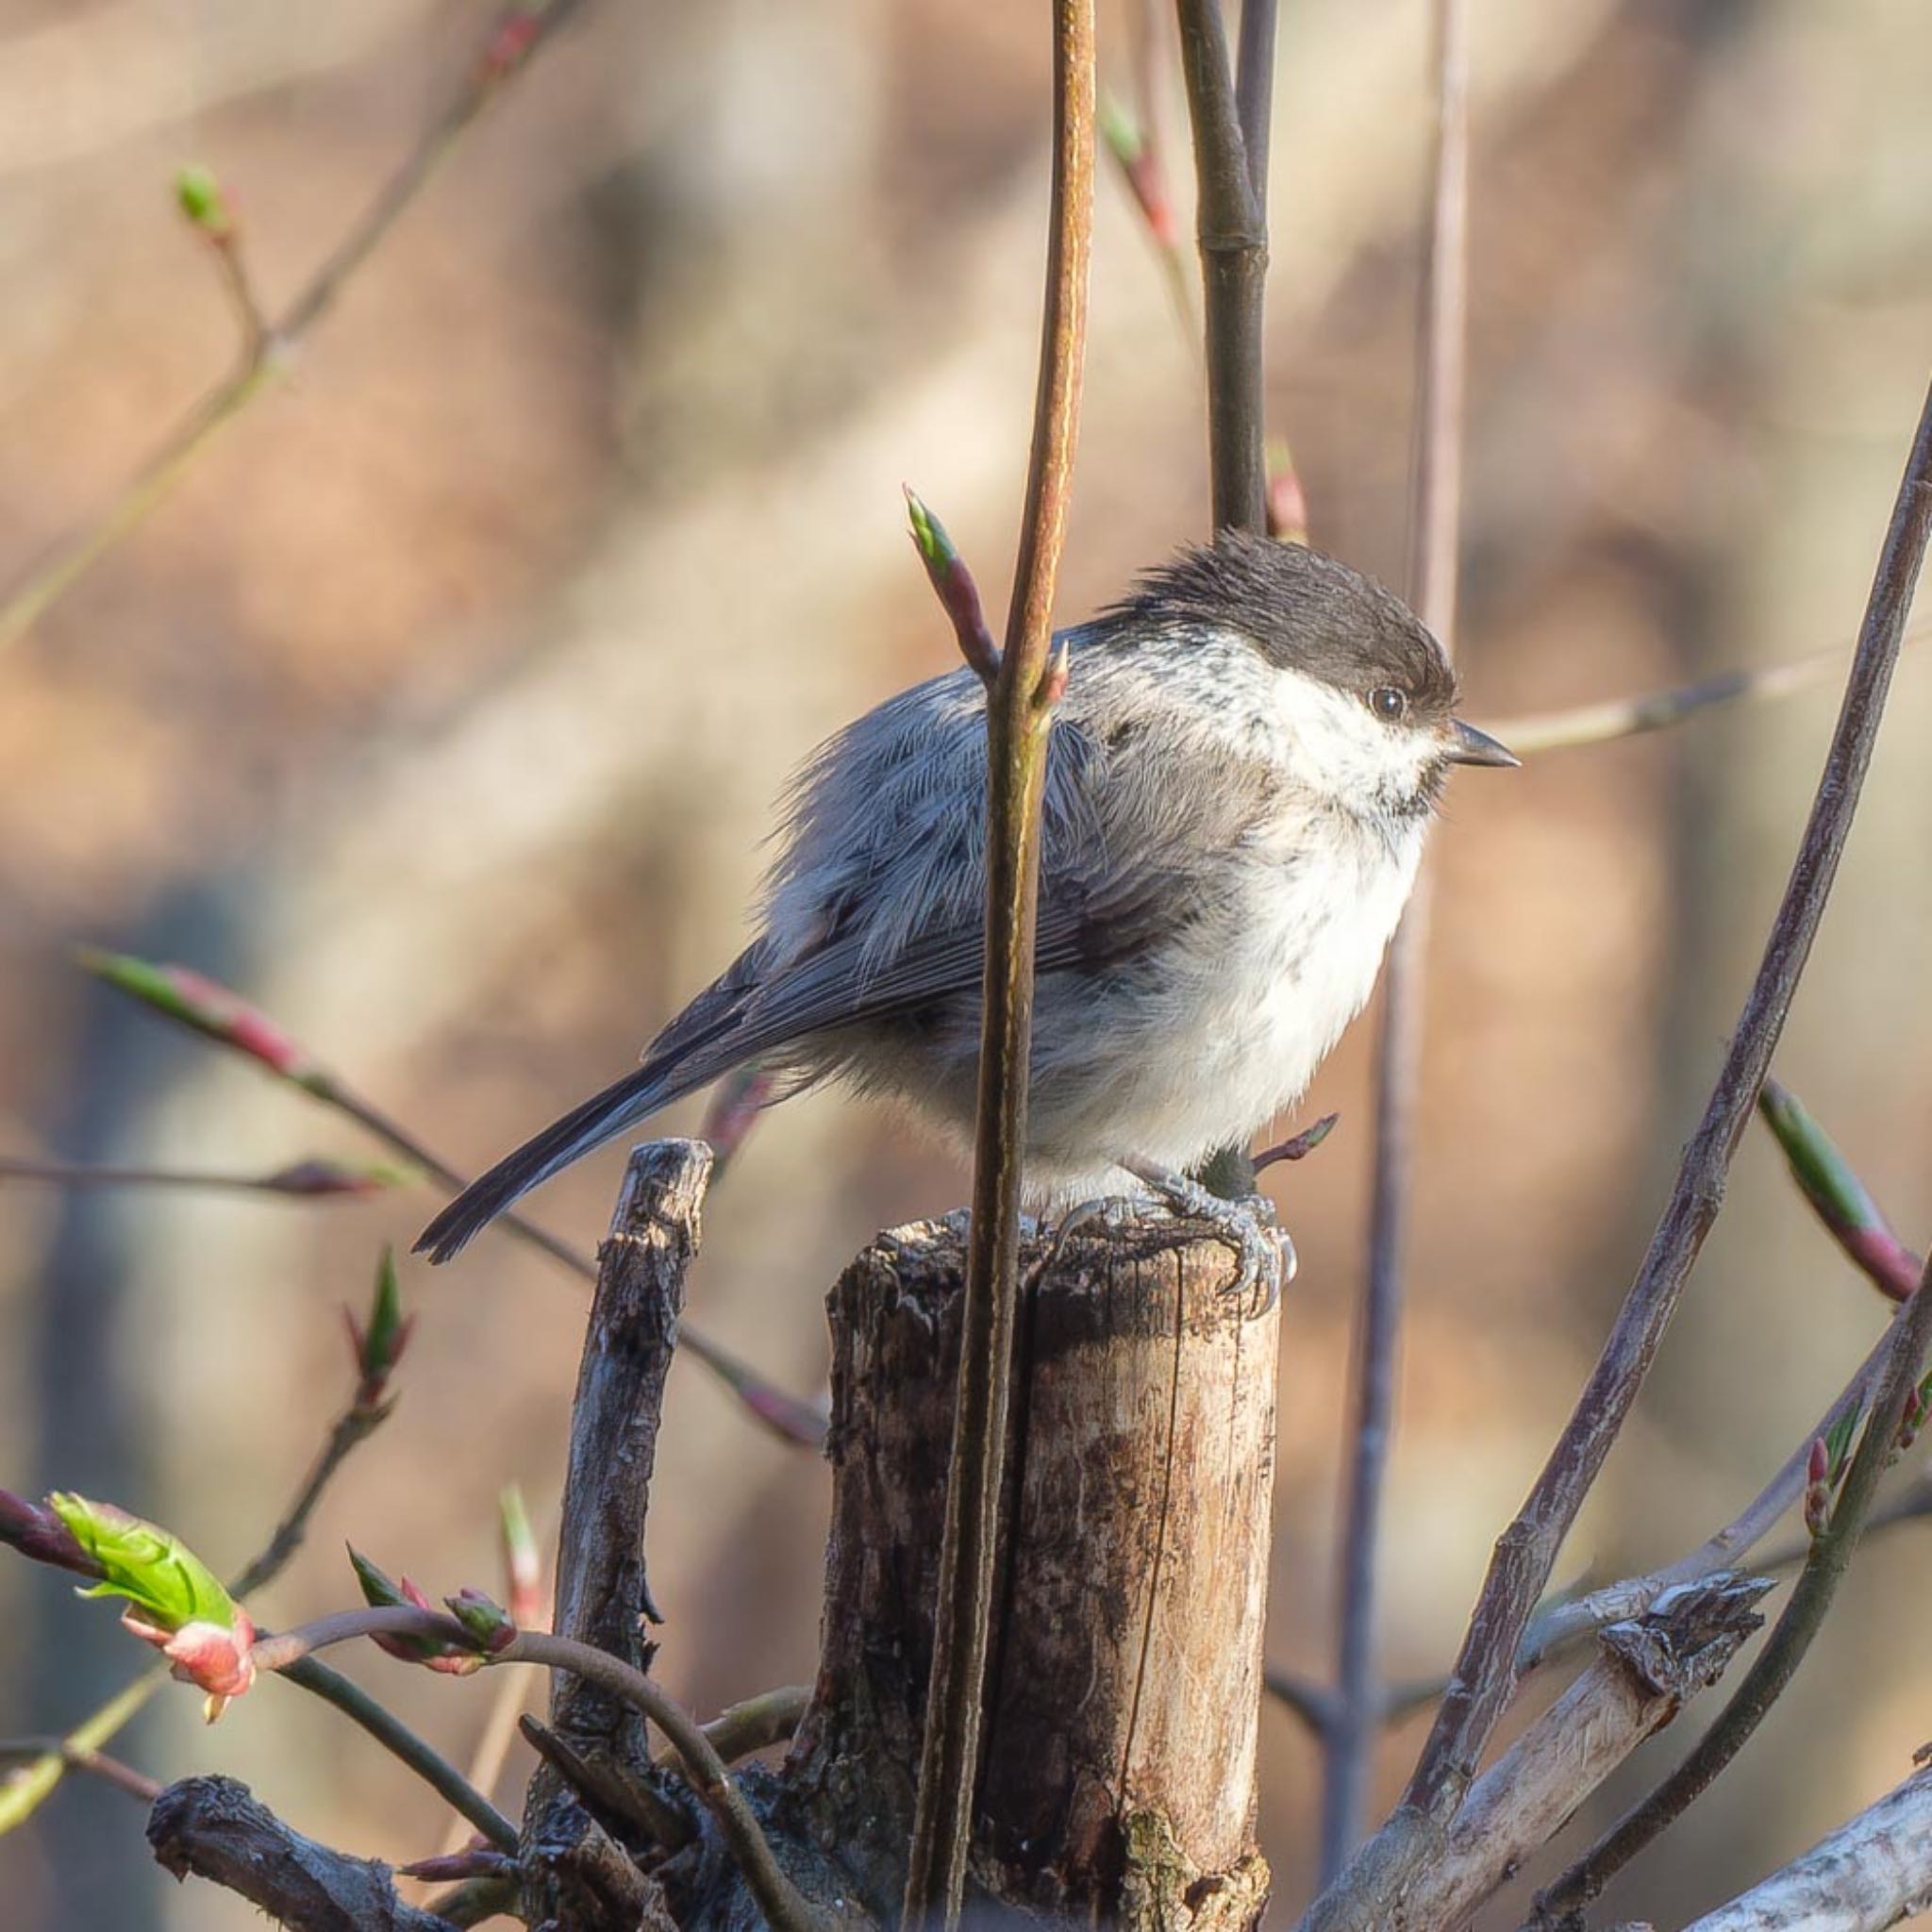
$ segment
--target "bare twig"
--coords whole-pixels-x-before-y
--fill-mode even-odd
[[[1794,1674],[1821,1627],[1852,1560],[1885,1470],[1894,1455],[1902,1420],[1916,1390],[1932,1340],[1932,1273],[1927,1273],[1890,1336],[1887,1361],[1864,1422],[1863,1434],[1825,1525],[1815,1538],[1782,1615],[1753,1665],[1717,1720],[1682,1762],[1537,1899],[1539,1911],[1554,1918],[1594,1898],[1610,1877],[1673,1824],[1737,1756]]]
[[[1245,158],[1256,200],[1256,210],[1265,227],[1268,200],[1268,175],[1273,103],[1277,0],[1242,0],[1236,83],[1238,113]]]
[[[639,1671],[608,1654],[560,1636],[521,1632],[491,1663],[529,1663],[572,1673],[608,1695],[627,1704],[656,1724],[677,1753],[692,1790],[709,1809],[757,1900],[776,1932],[815,1932],[819,1920],[777,1864],[763,1831],[721,1757],[694,1719]]]
[[[1927,394],[1886,536],[1841,710],[1799,851],[1754,983],[1698,1129],[1685,1148],[1674,1186],[1645,1258],[1583,1393],[1520,1514],[1500,1539],[1434,1727],[1398,1810],[1307,1916],[1310,1928],[1374,1925],[1394,1891],[1438,1840],[1514,1687],[1517,1646],[1563,1541],[1634,1403],[1723,1197],[1730,1159],[1743,1133],[1826,905],[1881,722],[1906,616],[1932,524],[1932,394]]]
[[[36,1761],[51,1757],[67,1769],[93,1775],[144,1803],[152,1803],[163,1788],[159,1782],[105,1753],[74,1744],[71,1740],[49,1736],[0,1739],[0,1764],[16,1761]]]
[[[691,1819],[640,1776],[607,1755],[585,1752],[527,1712],[517,1721],[523,1737],[579,1798],[613,1817],[625,1821],[661,1846],[673,1851],[691,1841],[696,1833]]]
[[[279,1674],[336,1707],[430,1786],[493,1845],[513,1852],[518,1842],[515,1826],[443,1757],[366,1691],[315,1657],[306,1657],[282,1666]]]
[[[394,1890],[388,1866],[339,1853],[289,1828],[233,1778],[208,1776],[185,1779],[160,1793],[151,1814],[146,1834],[158,1862],[177,1879],[194,1874],[238,1893],[291,1932],[341,1932],[353,1925],[359,1932],[449,1932],[451,1922],[400,1901]]]
[[[1720,1676],[1763,1620],[1754,1606],[1773,1586],[1767,1578],[1724,1577],[1674,1591],[1644,1616],[1603,1630],[1597,1658],[1474,1785],[1449,1830],[1443,1853],[1402,1897],[1388,1924],[1388,1932],[1426,1932],[1459,1924],[1544,1843],[1639,1744],[1674,1718],[1683,1705]]]
[[[1430,893],[1424,871],[1393,941],[1385,975],[1377,1065],[1373,1183],[1366,1278],[1357,1337],[1357,1382],[1340,1578],[1336,1716],[1325,1752],[1320,1868],[1323,1883],[1335,1876],[1362,1834],[1382,1703],[1374,1653],[1376,1573],[1382,1497],[1390,1452],[1424,1027],[1424,971]],[[1436,130],[1419,344],[1412,538],[1412,595],[1419,614],[1448,655],[1454,651],[1458,569],[1467,321],[1467,19],[1464,0],[1435,0]]]
[[[1752,1890],[1694,1922],[1686,1932],[1880,1932],[1932,1905],[1932,1769],[1921,1770],[1805,1854]]]
[[[172,493],[174,487],[219,435],[261,391],[286,374],[304,337],[329,312],[345,288],[507,83],[579,8],[583,0],[549,0],[508,8],[466,81],[342,240],[275,321],[264,325],[252,316],[241,366],[192,408],[155,455],[92,523],[68,540],[0,604],[0,649],[16,641]]]
[[[809,1686],[788,1686],[763,1692],[731,1705],[703,1727],[721,1758],[729,1764],[769,1746],[791,1740],[812,1696]]]
[[[270,1174],[245,1174],[60,1162],[0,1156],[0,1182],[22,1181],[75,1190],[102,1187],[155,1187],[192,1191],[258,1192],[306,1200],[364,1198],[410,1178],[394,1170],[350,1169],[328,1161],[306,1160]]]
[[[1721,674],[1655,692],[1526,715],[1498,723],[1493,729],[1519,757],[1607,742],[1664,729],[1710,708],[1735,703],[1774,699],[1819,684],[1844,663],[1848,650],[1837,648],[1813,653],[1783,664]]]
[[[282,1081],[351,1120],[452,1195],[463,1191],[468,1179],[285,1033],[269,1016],[224,987],[186,968],[83,949],[78,957],[85,969],[178,1024],[256,1060]],[[737,1357],[689,1326],[683,1333],[682,1346],[721,1378],[754,1417],[774,1433],[800,1447],[821,1447],[825,1427],[823,1411],[774,1388]],[[492,1224],[512,1232],[583,1279],[595,1281],[597,1269],[591,1257],[521,1214],[509,1211]]]
[[[1095,62],[1093,0],[1058,0],[1055,9],[1053,187],[1040,374],[1024,508],[1002,666],[988,701],[987,925],[971,1234],[964,1288],[962,1338],[924,1743],[904,1914],[908,1928],[958,1924],[970,1841],[1017,1301],[1019,1223],[1031,1029],[1041,811],[1054,695],[1066,670],[1050,662],[1053,595],[1068,513],[1084,352],[1094,166]]]
[[[1518,1674],[1533,1670],[1571,1643],[1607,1624],[1643,1611],[1667,1590],[1724,1571],[1749,1555],[1798,1501],[1804,1490],[1811,1441],[1830,1435],[1845,1417],[1863,1407],[1891,1349],[1899,1316],[1895,1318],[1820,1419],[1745,1508],[1690,1553],[1663,1568],[1546,1606],[1529,1621],[1518,1647]],[[1774,1556],[1758,1559],[1760,1568],[1777,1568],[1786,1558]]]
[[[1266,474],[1263,406],[1264,294],[1268,253],[1265,209],[1250,167],[1219,0],[1178,0],[1181,50],[1192,129],[1197,179],[1197,232],[1203,266],[1213,528],[1263,532],[1266,526]],[[1251,90],[1258,95],[1264,69],[1250,63]]]

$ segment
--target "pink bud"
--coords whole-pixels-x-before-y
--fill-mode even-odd
[[[205,1710],[206,1721],[211,1724],[220,1716],[227,1702],[249,1690],[256,1674],[252,1653],[256,1632],[244,1609],[236,1605],[231,1627],[200,1621],[186,1624],[172,1633],[146,1623],[131,1609],[123,1615],[124,1627],[159,1650],[172,1665],[172,1674],[179,1681],[192,1683],[208,1693]]]

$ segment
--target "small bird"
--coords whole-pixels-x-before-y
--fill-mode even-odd
[[[1066,634],[1072,674],[1051,727],[1044,797],[1025,1182],[1029,1199],[1059,1207],[1141,1182],[1179,1211],[1210,1219],[1242,1255],[1242,1278],[1281,1272],[1260,1202],[1225,1203],[1185,1176],[1205,1157],[1249,1137],[1297,1099],[1369,992],[1415,877],[1429,823],[1451,764],[1515,765],[1503,744],[1454,716],[1455,676],[1439,644],[1399,599],[1350,567],[1307,547],[1228,532],[1146,574],[1124,599]],[[970,1136],[975,1106],[983,952],[986,743],[984,686],[964,667],[887,699],[811,756],[785,795],[783,837],[751,945],[650,1042],[639,1069],[592,1096],[496,1164],[435,1217],[416,1245],[442,1262],[534,1186],[675,1100],[753,1059],[782,1074],[790,1093],[836,1077],[859,1092],[908,1103],[960,1137]]]

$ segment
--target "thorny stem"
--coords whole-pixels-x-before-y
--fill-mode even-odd
[[[1337,1690],[1326,1743],[1320,1869],[1324,1884],[1335,1876],[1362,1835],[1382,1700],[1374,1656],[1376,1574],[1382,1499],[1390,1454],[1421,1068],[1429,889],[1424,874],[1392,944],[1385,978],[1377,1068],[1373,1183],[1366,1280],[1357,1332],[1356,1407],[1341,1566]],[[1464,0],[1436,0],[1434,16],[1437,125],[1420,330],[1412,536],[1412,592],[1418,615],[1453,656],[1457,591],[1467,326],[1467,17]]]
[[[1856,812],[1901,645],[1905,619],[1932,526],[1932,392],[1927,393],[1886,534],[1840,713],[1798,853],[1743,1011],[1645,1257],[1584,1391],[1518,1516],[1500,1538],[1435,1724],[1398,1810],[1303,1922],[1314,1932],[1378,1924],[1393,1892],[1424,1857],[1460,1797],[1514,1686],[1517,1646],[1565,1537],[1637,1398],[1723,1197],[1730,1159],[1746,1127],[1823,915]]]
[[[1095,58],[1093,0],[1057,0],[1054,11],[1054,165],[1041,359],[1024,508],[1002,666],[987,703],[986,944],[972,1210],[962,1308],[959,1371],[935,1611],[934,1647],[903,1919],[908,1929],[958,1923],[971,1838],[1018,1292],[1019,1219],[1027,1101],[1041,804],[1058,669],[1050,663],[1053,595],[1068,514],[1084,353],[1094,175]]]
[[[301,341],[324,316],[508,81],[580,6],[583,0],[551,0],[531,14],[517,59],[508,65],[482,60],[441,117],[429,127],[336,249],[324,260],[277,320],[250,326],[242,365],[192,408],[157,453],[90,525],[75,535],[21,583],[0,608],[0,650],[15,641],[171,494],[177,482],[220,434],[262,391],[285,374]]]
[[[1932,1341],[1932,1270],[1927,1271],[1891,1335],[1882,1375],[1865,1421],[1863,1434],[1824,1529],[1815,1537],[1781,1617],[1723,1711],[1681,1763],[1536,1900],[1539,1915],[1554,1918],[1596,1897],[1609,1878],[1666,1830],[1734,1759],[1791,1680],[1821,1627],[1854,1556]]]

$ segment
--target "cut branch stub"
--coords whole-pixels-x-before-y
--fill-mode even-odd
[[[554,1629],[643,1669],[649,1658],[645,1623],[656,1618],[646,1577],[643,1540],[663,1392],[684,1302],[684,1282],[700,1240],[699,1211],[711,1167],[711,1151],[701,1141],[665,1140],[634,1150],[600,1262],[576,1386],[559,1542]],[[590,1893],[575,1901],[583,1924],[611,1911],[613,1896],[595,1875],[610,1863],[603,1838],[569,1784],[546,1762],[532,1778],[525,1810],[525,1861],[531,1904],[560,1910],[586,1885]],[[578,1677],[558,1672],[552,1681],[550,1727],[578,1753],[646,1780],[654,1774],[643,1721],[635,1711]]]
[[[221,1775],[189,1778],[164,1790],[153,1807],[146,1835],[157,1860],[177,1879],[197,1874],[237,1892],[291,1932],[456,1932],[449,1920],[405,1904],[395,1893],[388,1865],[341,1854],[291,1830],[237,1781]]]
[[[973,1872],[981,1895],[1022,1910],[1131,1927],[1252,1928],[1258,1921],[1269,1881],[1251,1837],[1274,1419],[1276,1310],[1258,1316],[1230,1291],[1236,1266],[1226,1248],[1193,1225],[1161,1221],[1069,1243],[1044,1280],[1039,1243],[1026,1249],[1009,1450],[1012,1530],[1001,1558]],[[899,1898],[920,1749],[958,1344],[963,1216],[886,1234],[849,1267],[832,1292],[834,1493],[820,1681],[784,1774],[786,1818],[838,1856],[869,1904],[888,1915]]]

